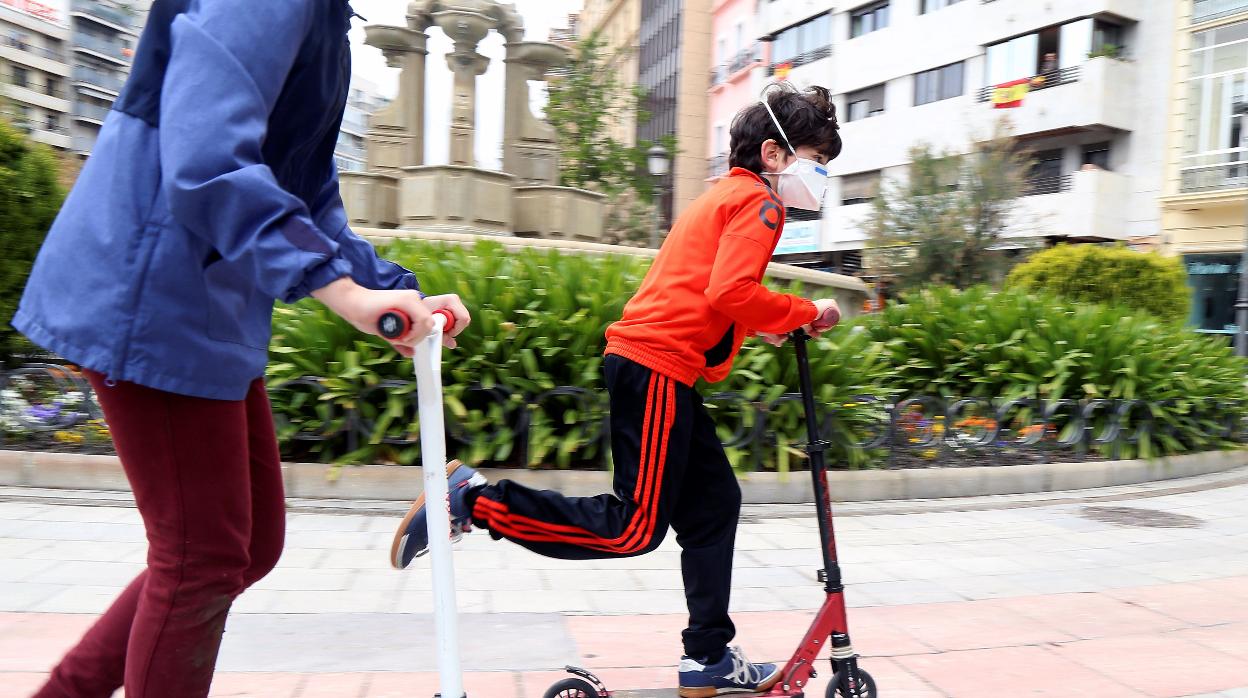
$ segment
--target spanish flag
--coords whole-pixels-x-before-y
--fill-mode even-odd
[[[775,66],[774,71],[774,78],[779,81],[787,80],[793,66],[791,62],[786,62]]]
[[[999,109],[1020,107],[1030,87],[1030,79],[1021,79],[1001,84],[995,87],[992,93],[992,101],[994,108]]]

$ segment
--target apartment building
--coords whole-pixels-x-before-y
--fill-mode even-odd
[[[68,55],[70,32],[64,15],[57,7],[25,0],[0,0],[0,86],[5,98],[4,117],[35,140],[61,150],[69,150],[72,144],[70,129],[71,104],[67,88],[71,73]]]
[[[819,83],[835,93],[846,149],[830,169],[835,176],[818,223],[817,253],[805,253],[818,266],[853,273],[867,239],[863,224],[884,178],[905,178],[911,146],[924,141],[938,150],[966,151],[972,139],[987,137],[1004,116],[1031,153],[1034,163],[1012,227],[1016,235],[1056,241],[1123,241],[1160,232],[1164,148],[1175,25],[1174,0],[1135,2],[1128,0],[856,0],[758,0],[755,16],[757,35],[771,45],[766,64],[755,69],[768,79],[783,77],[801,86]],[[1016,108],[1000,109],[993,99],[994,87],[1022,80],[1031,87]]]
[[[117,98],[128,76],[135,50],[151,0],[69,0],[70,48],[72,67],[72,150],[85,157],[90,154],[113,101]]]
[[[1248,0],[1179,0],[1176,9],[1176,37],[1168,114],[1169,120],[1161,235],[1155,240],[1165,252],[1183,257],[1193,295],[1190,324],[1199,332],[1229,336],[1236,332],[1235,309],[1245,241],[1245,201],[1248,196],[1248,97]]]

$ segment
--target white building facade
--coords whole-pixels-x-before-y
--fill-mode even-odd
[[[1175,31],[1175,0],[881,0],[849,3],[836,0],[759,0],[757,26],[764,39],[772,41],[771,63],[760,70],[785,76],[799,86],[819,84],[835,93],[845,149],[830,169],[835,178],[829,189],[819,229],[819,248],[834,271],[853,272],[854,257],[866,244],[863,225],[882,179],[905,178],[911,147],[924,141],[939,151],[965,152],[973,138],[989,137],[999,119],[1009,117],[1013,132],[1031,152],[1034,163],[1014,221],[1015,235],[1055,240],[1112,241],[1159,233],[1168,92]],[[1016,109],[994,109],[992,87],[1042,76]]]

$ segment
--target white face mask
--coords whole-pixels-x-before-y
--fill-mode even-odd
[[[795,159],[792,163],[779,173],[768,173],[774,180],[776,189],[783,203],[789,207],[813,211],[821,210],[828,179],[828,170],[816,161],[798,157],[785,132],[770,106],[764,95],[761,100]]]

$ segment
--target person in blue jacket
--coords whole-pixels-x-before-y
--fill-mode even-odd
[[[386,309],[398,308],[412,318],[412,330],[395,344],[404,355],[432,330],[432,310],[449,309],[460,332],[471,318],[455,296],[423,297],[412,272],[378,258],[372,247],[349,230],[332,159],[352,72],[347,34],[353,13],[346,0],[154,0],[129,80],[105,121],[96,145],[37,258],[13,325],[36,343],[83,367],[98,396],[146,528],[149,547],[147,566],[55,668],[38,698],[105,698],[124,685],[128,698],[193,698],[207,695],[227,614],[233,599],[277,564],[284,538],[284,505],[278,449],[263,380],[273,303],[313,296],[363,332],[374,332],[377,319]]]

